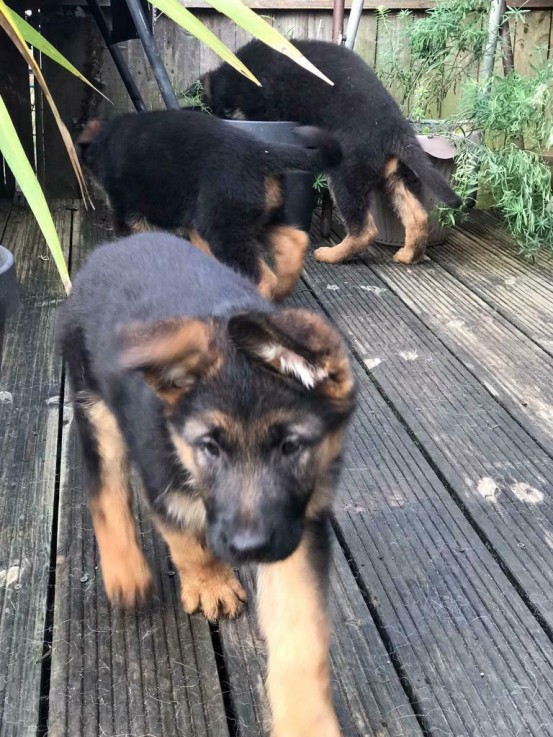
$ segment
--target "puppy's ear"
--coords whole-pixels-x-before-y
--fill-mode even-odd
[[[222,353],[218,344],[216,327],[213,322],[184,318],[162,320],[154,323],[133,323],[124,327],[120,332],[121,348],[119,363],[123,368],[142,371],[145,379],[167,406],[174,406],[179,400],[194,384],[197,380],[215,369],[222,359]]]
[[[76,144],[90,144],[96,137],[100,131],[102,127],[102,121],[99,119],[92,119],[87,122],[82,130],[79,134],[76,139]]]
[[[275,313],[244,313],[231,318],[228,327],[230,338],[237,348],[244,351],[254,359],[263,363],[285,376],[292,377],[308,389],[317,391],[332,399],[340,401],[353,399],[355,384],[343,340],[337,331],[321,316],[303,309],[286,309]]]

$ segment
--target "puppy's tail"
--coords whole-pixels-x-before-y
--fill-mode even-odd
[[[324,172],[337,166],[341,163],[343,156],[341,146],[332,134],[319,128],[309,126],[297,127],[295,132],[303,142],[304,146],[278,145],[272,145],[267,148],[269,156],[268,167],[271,173],[283,173],[287,171],[312,172]]]
[[[83,164],[88,165],[90,164],[89,155],[90,145],[100,132],[102,128],[102,122],[98,119],[93,119],[88,121],[83,129],[74,142],[79,158]]]
[[[420,181],[437,195],[444,204],[452,208],[457,208],[461,206],[463,202],[461,198],[457,195],[444,178],[436,169],[431,162],[428,156],[416,140],[409,141],[400,147],[396,154],[400,160],[413,171]]]

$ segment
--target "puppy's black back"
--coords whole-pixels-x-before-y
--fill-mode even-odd
[[[252,283],[183,240],[171,235],[143,233],[124,240],[100,246],[90,255],[75,280],[71,294],[60,311],[58,334],[66,357],[72,350],[72,342],[80,342],[88,354],[93,375],[98,377],[117,370],[118,327],[137,321],[149,323],[172,317],[219,317],[250,309],[265,311],[270,309],[269,305],[262,299]]]
[[[431,164],[421,148],[412,127],[402,114],[397,104],[370,67],[354,52],[342,46],[322,41],[300,40],[294,44],[311,62],[335,83],[331,86],[264,44],[254,40],[240,49],[237,55],[260,80],[263,87],[253,86],[226,63],[209,74],[207,82],[207,99],[215,114],[227,117],[237,116],[261,120],[295,120],[304,125],[320,126],[336,134],[344,152],[345,162],[362,161],[369,163],[373,172],[381,172],[390,156],[396,156],[414,171],[421,180],[440,195],[446,203],[456,206],[461,202]]]

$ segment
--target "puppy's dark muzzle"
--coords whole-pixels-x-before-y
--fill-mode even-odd
[[[285,559],[294,552],[300,542],[303,526],[301,522],[285,523],[280,528],[255,528],[247,526],[235,527],[231,524],[223,523],[211,524],[208,535],[210,547],[217,556],[235,565],[243,563],[270,563]]]

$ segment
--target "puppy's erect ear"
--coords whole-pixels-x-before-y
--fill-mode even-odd
[[[147,382],[167,406],[173,406],[193,385],[199,379],[215,369],[222,359],[222,353],[218,344],[216,326],[212,321],[205,321],[197,319],[177,318],[163,320],[153,323],[133,323],[124,327],[120,332],[121,343],[120,364],[124,368],[142,371]]]
[[[254,359],[264,363],[283,375],[294,378],[308,389],[317,391],[334,400],[347,400],[353,397],[355,385],[343,340],[337,331],[321,316],[304,309],[286,309],[275,313],[244,313],[231,318],[228,328],[230,337],[236,347],[246,352]]]

